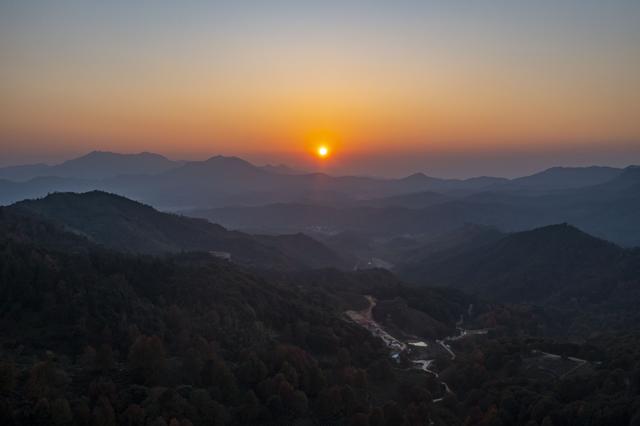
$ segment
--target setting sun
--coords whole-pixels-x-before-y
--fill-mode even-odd
[[[318,147],[317,152],[318,156],[322,158],[326,158],[329,154],[329,148],[326,146],[323,145]]]

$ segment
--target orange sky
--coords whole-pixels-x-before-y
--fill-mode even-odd
[[[546,6],[515,7],[496,2],[487,7],[427,5],[422,2],[372,3],[367,12],[328,1],[323,7],[284,2],[273,8],[194,5],[188,2],[181,8],[158,1],[153,10],[123,4],[96,6],[31,7],[21,2],[4,2],[0,11],[0,48],[3,66],[0,72],[0,149],[15,156],[39,152],[81,152],[97,149],[131,152],[149,150],[183,158],[221,153],[256,154],[278,161],[278,153],[305,155],[320,140],[330,141],[336,153],[352,156],[393,151],[440,152],[504,150],[548,150],[558,146],[587,150],[605,143],[623,146],[640,139],[640,33],[636,26],[639,8],[624,2],[599,3],[586,1],[561,8]]]

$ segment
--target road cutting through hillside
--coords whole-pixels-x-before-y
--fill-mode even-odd
[[[376,299],[368,294],[365,298],[368,302],[368,307],[360,311],[356,311],[350,310],[345,312],[345,315],[354,322],[366,329],[373,335],[382,339],[386,346],[392,350],[392,357],[397,358],[401,352],[407,352],[408,346],[421,347],[428,347],[427,343],[420,341],[403,342],[392,336],[379,324],[374,320],[372,311],[376,304]],[[450,356],[452,360],[456,358],[456,354],[447,342],[458,340],[470,335],[478,335],[487,333],[487,329],[473,330],[466,330],[460,327],[462,323],[462,318],[457,324],[457,334],[436,341]],[[436,359],[416,359],[410,361],[416,365],[415,368],[423,371],[432,375],[439,380],[445,391],[445,394],[454,394],[446,382],[440,380],[439,374],[430,368]],[[444,397],[439,397],[432,400],[434,402],[438,402],[442,401]],[[411,357],[411,351],[409,351],[407,356]]]

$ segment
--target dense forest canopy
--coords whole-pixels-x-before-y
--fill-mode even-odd
[[[13,208],[0,208],[0,354],[0,414],[4,424],[168,425],[285,424],[387,425],[410,424],[555,424],[635,424],[640,418],[640,342],[632,327],[612,329],[611,324],[630,324],[611,316],[635,313],[636,283],[627,282],[627,298],[610,298],[609,305],[597,304],[590,313],[600,320],[591,322],[567,306],[495,303],[483,294],[472,296],[451,288],[408,285],[388,271],[374,269],[350,272],[334,269],[304,270],[245,268],[202,251],[150,255],[116,251],[29,210]],[[629,266],[634,253],[590,237],[563,225],[512,237],[483,240],[518,257],[517,246],[533,255],[541,235],[560,243],[563,251],[575,244],[593,258],[588,274],[597,282],[618,269],[605,268],[606,262]],[[366,311],[368,295],[378,302],[371,312],[375,321],[403,342],[419,339],[435,344],[453,334],[462,321],[467,328],[489,330],[487,334],[446,341],[454,357],[443,351],[436,353],[431,373],[415,367],[415,354],[407,350],[395,358],[383,341],[346,317],[344,311]],[[523,271],[504,269],[502,286],[517,278]],[[448,262],[454,255],[440,256]]]

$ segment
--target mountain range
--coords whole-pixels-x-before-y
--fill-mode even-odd
[[[520,231],[562,222],[570,223],[596,236],[627,246],[640,245],[640,168],[632,166],[622,169],[607,167],[556,167],[528,176],[512,179],[481,177],[466,179],[441,179],[418,173],[397,180],[355,176],[331,176],[326,174],[298,172],[285,166],[257,166],[237,157],[214,156],[204,161],[173,161],[155,154],[145,153],[129,155],[95,151],[85,156],[53,166],[32,165],[0,169],[0,204],[9,204],[28,198],[41,198],[52,192],[84,192],[98,190],[121,195],[166,211],[178,211],[189,216],[205,218],[228,228],[246,230],[252,233],[309,233],[334,234],[346,231],[353,231],[384,238],[404,236],[419,238],[441,234],[471,223],[496,227],[505,232]]]
[[[157,211],[151,207],[119,196],[98,191],[94,191],[83,194],[69,193],[55,193],[41,199],[22,201],[4,209],[15,214],[49,222],[106,248],[125,252],[158,255],[191,251],[213,252],[218,255],[228,254],[234,262],[248,266],[283,269],[330,267],[345,267],[345,262],[337,254],[320,243],[303,234],[272,236],[251,235],[236,231],[231,231],[202,219],[196,219]]]
[[[518,191],[489,189],[464,195],[449,193],[420,192],[372,199],[348,205],[319,205],[295,203],[282,203],[251,207],[245,206],[227,207],[191,211],[187,214],[209,219],[235,229],[269,230],[274,232],[315,231],[334,233],[350,230],[386,237],[405,235],[437,234],[455,229],[467,223],[472,223],[496,227],[507,232],[525,230],[556,223],[571,223],[590,233],[625,246],[640,245],[640,168],[631,166],[617,173],[611,180],[590,186],[542,191],[522,189]]]
[[[5,167],[0,169],[0,179],[4,179],[16,181],[25,181],[40,177],[59,177],[83,179],[101,179],[113,177],[120,175],[143,174],[156,174],[181,166],[185,162],[173,161],[161,155],[147,152],[136,154],[124,154],[109,152],[94,151],[85,155],[56,165],[36,164]]]
[[[303,235],[255,235],[229,230],[204,220],[164,213],[142,203],[100,191],[84,193],[58,193],[0,208],[0,420],[5,424],[380,424],[385,425],[432,424],[443,425],[490,424],[570,424],[631,424],[636,409],[639,347],[640,253],[589,235],[570,224],[556,224],[522,232],[505,232],[489,226],[468,224],[450,231],[382,237],[348,231],[326,237],[332,246],[362,250],[385,248],[396,253],[393,271],[375,269],[344,271],[334,267],[340,256],[323,244]],[[634,192],[628,177],[604,184],[603,194]],[[361,211],[424,211],[420,208],[355,206]],[[231,260],[222,258],[211,250],[232,252]]]
[[[540,302],[552,299],[602,301],[615,291],[618,284],[633,278],[633,272],[640,264],[640,258],[635,251],[624,249],[612,243],[591,236],[568,224],[560,224],[499,236],[494,234],[476,240],[470,239],[450,247],[445,247],[412,258],[397,267],[398,274],[415,282],[428,282],[434,285],[452,286],[475,293],[485,294],[500,300],[523,302]],[[634,265],[631,270],[625,269]]]
[[[504,233],[493,227],[470,224],[430,237],[422,237],[400,242],[396,239],[376,247],[376,242],[357,235],[346,234],[318,241],[304,234],[274,235],[255,235],[229,230],[207,221],[158,211],[149,206],[109,193],[93,191],[86,193],[56,193],[41,199],[23,201],[1,209],[5,235],[20,234],[22,239],[36,240],[50,248],[75,251],[84,250],[92,244],[118,252],[166,256],[171,254],[193,252],[211,253],[212,259],[228,253],[232,263],[263,270],[282,271],[302,271],[327,268],[348,269],[363,251],[372,250],[385,254],[396,263],[391,269],[400,277],[419,286],[453,287],[475,295],[482,299],[584,309],[606,303],[621,307],[640,299],[640,252],[636,249],[627,249],[588,234],[569,224],[551,225],[520,232]],[[384,304],[382,308],[408,310],[401,304]],[[358,240],[359,244],[350,246],[348,242]]]
[[[284,166],[256,166],[240,158],[216,156],[203,161],[174,161],[153,153],[123,154],[96,151],[75,159],[51,166],[40,164],[0,168],[0,202],[5,204],[29,197],[38,197],[52,191],[101,189],[127,196],[161,207],[185,208],[193,206],[208,207],[232,205],[254,205],[270,202],[283,202],[308,200],[310,195],[325,199],[330,196],[347,200],[370,199],[426,191],[463,194],[488,190],[540,189],[549,190],[582,187],[607,182],[623,171],[619,169],[602,167],[574,168],[555,168],[530,176],[511,180],[495,177],[481,177],[466,179],[442,179],[418,173],[399,179],[387,179],[352,176],[334,176],[318,173],[307,173]]]

